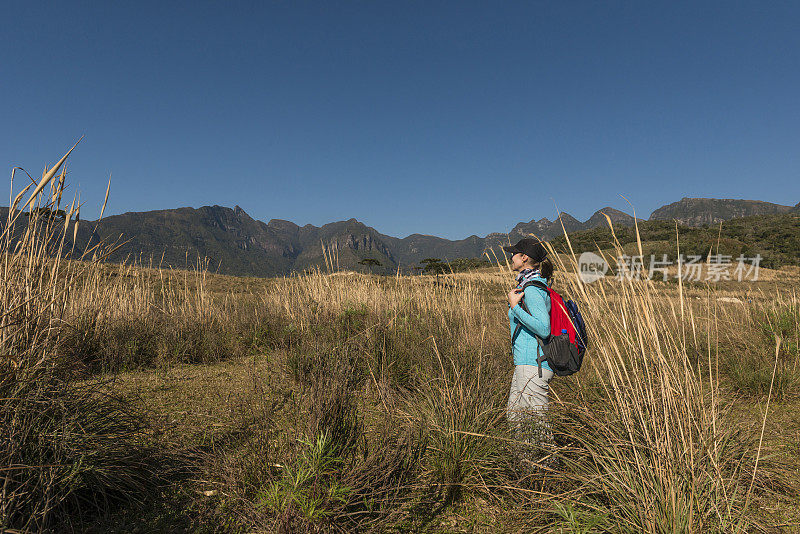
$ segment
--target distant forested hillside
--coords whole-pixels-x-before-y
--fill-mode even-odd
[[[675,222],[658,220],[640,221],[638,226],[645,255],[654,254],[658,256],[665,254],[674,259],[679,244],[681,253],[688,255],[726,254],[736,257],[741,254],[747,257],[762,256],[761,266],[770,268],[800,264],[800,214],[790,213],[786,214],[753,216],[733,219],[717,224],[695,228],[682,225],[677,225],[677,240]],[[607,226],[573,233],[568,236],[576,253],[606,249],[612,246],[611,230]],[[628,226],[621,226],[614,229],[618,240],[623,245],[636,242],[635,228]],[[562,236],[552,241],[556,250],[568,251],[566,240]]]

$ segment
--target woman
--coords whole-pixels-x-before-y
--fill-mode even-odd
[[[507,410],[507,418],[521,432],[521,421],[526,417],[532,416],[541,420],[546,413],[548,400],[549,382],[554,373],[545,361],[541,363],[542,372],[540,377],[537,359],[543,353],[536,335],[544,342],[550,334],[550,299],[547,290],[531,285],[522,290],[523,285],[531,281],[541,282],[549,287],[553,271],[553,266],[543,245],[537,239],[523,239],[512,246],[504,247],[505,251],[511,254],[511,268],[518,273],[516,278],[517,286],[508,293],[510,327],[512,335],[512,343],[515,368],[512,380]],[[529,314],[520,303],[524,295]]]

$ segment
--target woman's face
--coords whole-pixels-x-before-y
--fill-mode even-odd
[[[525,260],[527,260],[527,256],[521,253],[515,253],[511,258],[511,267],[513,271],[518,271],[522,270],[525,266]]]

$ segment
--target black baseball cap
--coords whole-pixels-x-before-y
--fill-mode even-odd
[[[535,263],[541,262],[547,256],[547,252],[544,246],[539,240],[530,238],[519,240],[515,245],[503,247],[503,250],[511,254],[521,253],[526,255]]]

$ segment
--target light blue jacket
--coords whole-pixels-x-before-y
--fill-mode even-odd
[[[538,366],[537,357],[543,353],[533,332],[537,333],[545,342],[550,334],[550,316],[551,304],[548,292],[543,289],[534,286],[530,286],[525,289],[525,303],[531,313],[529,314],[523,310],[522,305],[518,304],[507,311],[510,322],[510,329],[512,338],[518,324],[523,325],[512,344],[514,360],[514,365],[531,365]],[[530,280],[536,280],[548,285],[546,279],[536,275]],[[551,370],[546,361],[541,363],[543,369]]]

